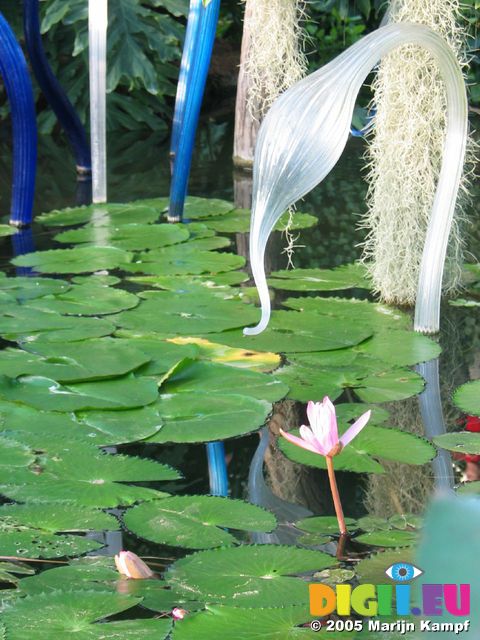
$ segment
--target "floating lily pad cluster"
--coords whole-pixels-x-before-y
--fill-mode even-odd
[[[271,284],[284,300],[273,314],[270,328],[258,337],[244,338],[242,328],[257,323],[259,312],[243,284],[248,280],[244,258],[231,252],[231,233],[247,231],[250,213],[224,201],[189,198],[186,208],[189,224],[173,226],[161,221],[168,203],[165,198],[122,205],[98,205],[45,213],[38,222],[59,232],[54,236],[60,248],[15,257],[14,266],[32,269],[32,277],[0,277],[0,337],[10,344],[0,354],[0,492],[8,502],[0,508],[0,548],[3,554],[17,558],[73,558],[99,549],[102,545],[85,532],[124,530],[152,543],[198,551],[171,564],[159,580],[120,581],[112,560],[84,559],[33,576],[25,564],[0,563],[0,576],[18,587],[5,597],[2,621],[9,639],[40,638],[168,638],[175,640],[223,637],[225,631],[248,640],[261,630],[269,638],[319,637],[309,629],[307,578],[337,565],[333,557],[309,548],[247,545],[249,532],[268,533],[277,527],[273,514],[244,501],[209,496],[171,495],[161,489],[166,481],[170,492],[180,474],[175,469],[150,459],[108,452],[103,448],[132,443],[199,443],[237,437],[263,427],[277,402],[286,397],[303,402],[328,395],[337,400],[347,389],[356,402],[337,405],[342,430],[358,415],[359,402],[375,404],[371,423],[338,459],[337,468],[360,473],[383,473],[382,459],[422,465],[434,456],[434,448],[421,438],[388,427],[388,414],[376,404],[419,394],[425,382],[410,366],[437,356],[440,348],[433,340],[411,333],[409,316],[381,304],[341,297],[346,290],[369,289],[363,267],[351,265],[332,270],[313,269],[272,273]],[[393,521],[385,529],[351,521],[361,534],[356,540],[372,546],[400,547],[413,542],[413,533]],[[151,612],[166,614],[178,605],[192,614],[172,627],[171,619],[137,619],[133,608],[139,604]],[[290,459],[321,468],[324,459],[282,442],[280,447]],[[308,547],[331,539],[332,530],[310,531],[311,522],[299,523]],[[296,228],[309,227],[316,219],[302,213],[296,217]],[[249,625],[253,609],[263,611],[259,624]],[[123,611],[122,620],[98,623]]]

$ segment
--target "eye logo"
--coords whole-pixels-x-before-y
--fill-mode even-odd
[[[389,567],[386,571],[386,575],[396,582],[408,582],[418,577],[423,574],[423,571],[413,565],[406,563],[395,563]]]

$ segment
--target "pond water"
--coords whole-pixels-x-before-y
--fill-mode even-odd
[[[289,361],[324,380],[326,389],[346,389],[336,394],[336,403],[379,402],[390,413],[373,421],[378,438],[385,424],[399,432],[428,439],[458,429],[465,414],[452,402],[452,393],[463,384],[480,377],[480,350],[478,309],[443,304],[442,331],[425,352],[435,354],[435,341],[441,345],[441,355],[427,364],[401,353],[403,347],[388,338],[376,348],[394,354],[392,364],[403,368],[394,383],[418,389],[418,379],[408,377],[404,367],[418,362],[415,369],[428,381],[423,395],[405,392],[405,399],[396,401],[391,379],[384,383],[380,378],[391,374],[365,368],[356,372],[365,396],[356,396],[346,361],[330,369],[324,361],[312,364],[287,347],[295,333],[285,335],[286,346],[276,350],[294,353]],[[286,449],[287,458],[280,452],[273,437],[281,427],[290,429],[305,420],[304,407],[307,399],[320,400],[320,396],[309,396],[306,389],[293,399],[302,400],[302,404],[286,399],[276,405],[269,430],[225,440],[229,494],[232,498],[247,499],[274,512],[281,525],[274,533],[254,533],[253,542],[300,543],[315,549],[336,550],[330,526],[299,531],[292,523],[313,514],[331,517],[334,513],[324,471],[298,465],[302,459]],[[337,474],[345,513],[351,519],[362,519],[363,545],[354,542],[346,553],[361,560],[369,548],[410,549],[405,537],[414,532],[436,489],[451,492],[465,475],[465,462],[459,455],[454,467],[450,452],[437,449],[433,463],[419,449],[417,464],[406,464],[401,440],[383,444],[382,473],[369,473],[353,459]],[[294,264],[301,268],[330,268],[353,263],[361,254],[362,233],[355,225],[365,209],[366,188],[361,178],[363,141],[352,140],[334,172],[297,208],[319,218],[318,226],[301,230],[295,238]],[[123,134],[109,137],[109,200],[120,203],[167,196],[170,173],[167,141],[155,135]],[[231,157],[232,123],[212,120],[203,122],[192,167],[190,194],[196,196],[234,201],[235,180]],[[140,442],[141,438],[131,438],[135,443],[106,449],[168,464],[183,473],[183,479],[156,484],[163,491],[184,495],[208,494],[212,487],[205,444],[161,444]],[[36,214],[88,203],[88,183],[77,183],[69,151],[60,139],[41,138]],[[30,267],[11,266],[11,256],[73,245],[58,245],[52,236],[69,229],[35,224],[30,232],[2,240],[2,268],[9,276],[29,274]],[[145,556],[177,558],[185,554],[184,548],[147,542],[128,531],[113,535],[92,535],[109,546],[93,554],[118,552],[122,546]],[[285,234],[275,233],[267,259],[271,272],[287,267]],[[3,145],[4,152],[0,159],[1,211],[8,211],[10,163],[8,145]],[[311,293],[326,299],[352,295],[366,301],[373,299],[367,288],[360,285]],[[306,291],[278,287],[275,291],[275,309],[286,302],[292,310],[298,307]],[[225,233],[233,242],[231,251],[245,256],[246,233]],[[120,285],[131,294],[138,294],[151,287],[140,278]],[[469,480],[480,480],[480,467],[473,457],[467,472]],[[141,331],[137,324],[120,325],[129,340]],[[374,465],[379,465],[366,443],[364,451],[355,451]],[[470,233],[468,250],[478,257],[476,232]],[[255,292],[245,283],[241,283],[244,298],[255,302]],[[357,403],[359,414],[345,408],[344,418],[350,420],[360,414],[362,405]],[[47,349],[51,364],[64,357]],[[58,276],[69,281],[68,271],[61,271]],[[167,374],[181,381],[181,371]],[[54,268],[43,275],[57,278]],[[224,415],[224,420],[235,422],[235,416]],[[287,385],[297,379],[286,378]],[[318,393],[319,383],[311,387]],[[209,244],[208,234],[202,240]]]

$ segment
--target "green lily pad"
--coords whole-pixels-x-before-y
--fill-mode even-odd
[[[185,201],[184,214],[185,219],[190,219],[194,220],[206,218],[213,216],[222,216],[235,208],[234,207],[233,203],[219,199],[209,199],[192,196],[188,196]]]
[[[277,609],[269,609],[265,608],[254,611],[247,609],[240,609],[233,606],[208,606],[206,611],[189,616],[175,625],[173,636],[173,640],[212,640],[216,638],[222,638],[226,628],[233,638],[240,640],[256,640],[263,638],[270,640],[295,640],[299,638],[306,639],[318,637],[319,634],[312,630],[309,623],[311,618],[308,612],[308,606],[287,606]],[[302,625],[306,625],[303,629]]]
[[[272,272],[268,281],[270,286],[276,289],[294,291],[331,291],[355,288],[370,288],[370,283],[366,276],[366,269],[358,263],[338,267],[334,269],[321,269],[317,268],[284,270]]]
[[[13,378],[26,375],[50,378],[62,383],[99,380],[103,378],[111,378],[124,375],[144,365],[149,361],[149,357],[143,352],[132,347],[124,341],[105,338],[107,339],[89,340],[73,343],[45,343],[37,341],[26,345],[28,352],[16,349],[7,349],[0,352],[0,374]],[[96,358],[91,358],[94,352]]]
[[[356,537],[355,540],[365,545],[383,547],[395,547],[393,548],[413,546],[418,540],[418,535],[410,531],[394,530],[382,531],[375,531],[366,533]]]
[[[480,416],[480,380],[475,380],[475,381],[467,383],[459,387],[455,392],[453,398],[454,403],[467,414],[476,416]]]
[[[435,448],[424,439],[396,429],[389,429],[369,425],[334,459],[335,469],[360,473],[383,473],[383,468],[375,459],[393,460],[407,464],[421,465],[429,462],[435,455]],[[307,451],[289,442],[284,438],[279,438],[279,447],[288,458],[296,462],[310,466],[326,469],[326,465],[324,456]],[[340,427],[338,431],[343,432],[347,427]]]
[[[85,273],[97,271],[115,269],[131,261],[134,255],[116,247],[106,246],[90,246],[86,247],[78,247],[71,249],[60,249],[34,252],[16,257],[11,261],[15,266],[30,267],[41,273],[58,273],[62,274],[73,273]]]
[[[337,535],[338,533],[338,520],[332,516],[316,516],[302,519],[295,523],[295,526],[303,531],[316,534]],[[356,520],[349,518],[345,518],[345,523],[349,529],[356,529]]]
[[[104,319],[92,318],[72,318],[59,315],[54,313],[42,311],[25,306],[13,305],[3,308],[0,312],[0,335],[7,340],[23,342],[32,342],[41,336],[43,340],[51,342],[73,342],[90,338],[102,337],[113,333],[116,326]]]
[[[143,276],[129,277],[128,280],[135,283],[142,284],[157,288],[179,292],[185,291],[191,284],[201,284],[209,288],[214,287],[234,286],[246,282],[249,278],[248,274],[242,271],[232,271],[215,275],[181,276]]]
[[[31,575],[35,573],[35,569],[25,564],[14,562],[0,562],[0,582],[9,584],[17,586],[20,580],[19,575]],[[0,638],[2,638],[1,633],[0,634]]]
[[[319,351],[338,349],[355,345],[371,336],[373,332],[370,328],[359,323],[353,318],[323,317],[315,313],[279,311],[273,311],[270,326],[262,334],[255,336],[244,336],[242,330],[229,331],[219,334],[214,334],[208,339],[230,346],[265,351],[292,353]],[[257,308],[255,322],[259,318]]]
[[[36,503],[38,504],[12,505],[5,505],[0,507],[0,517],[3,523],[16,526],[20,525],[45,531],[50,533],[83,531],[94,530],[98,531],[105,530],[116,530],[120,528],[118,521],[114,516],[99,510],[89,509],[78,505],[54,503]]]
[[[341,425],[355,420],[364,412],[368,410],[372,411],[369,423],[370,426],[377,426],[387,422],[390,416],[389,411],[384,408],[377,405],[368,405],[356,403],[339,403],[335,407],[338,423]]]
[[[466,431],[467,432],[459,432],[444,434],[434,437],[433,441],[438,447],[459,453],[476,455],[480,454],[480,434]]]
[[[286,397],[289,388],[274,376],[211,362],[193,362],[171,377],[162,385],[160,390],[162,394],[185,393],[189,394],[206,393],[220,393],[225,394],[236,393],[239,389],[244,395],[270,402],[274,402]]]
[[[402,368],[397,368],[391,370],[381,371],[364,377],[355,385],[346,385],[353,387],[355,392],[359,399],[366,403],[389,402],[401,400],[418,394],[423,391],[425,384],[424,380],[417,372]]]
[[[9,467],[25,467],[30,465],[35,459],[34,453],[26,446],[23,443],[15,441],[5,437],[0,437],[0,468]],[[4,473],[7,469],[3,469]]]
[[[101,226],[101,232],[106,236],[106,244],[129,251],[152,249],[177,244],[186,241],[189,237],[188,227],[184,225],[159,224],[155,225],[133,223],[120,225],[114,224],[110,226]],[[69,230],[55,236],[55,240],[62,243],[81,244],[81,243],[98,244],[98,238],[99,234],[98,227],[90,225],[79,229]]]
[[[213,292],[202,287],[202,291],[195,294],[187,293],[183,294],[166,291],[150,291],[143,294],[144,300],[138,308],[120,314],[115,318],[119,326],[144,335],[150,331],[162,334],[175,336],[182,335],[193,335],[218,331],[240,326],[251,321],[256,314],[256,310],[237,300],[231,300],[220,298]]]
[[[217,217],[210,217],[204,221],[210,228],[220,233],[248,233],[250,229],[251,217],[251,211],[248,209],[235,209],[225,214]],[[293,231],[312,227],[318,223],[318,219],[314,216],[304,213],[295,213],[290,228]],[[287,227],[289,220],[289,214],[285,213],[280,219],[276,225],[275,230],[283,232]]]
[[[76,591],[68,592],[60,591],[56,593],[40,594],[17,600],[3,613],[3,620],[9,636],[12,640],[64,640],[73,636],[78,640],[141,640],[164,640],[171,630],[171,620],[125,620],[103,624],[98,624],[104,619],[127,610],[138,603],[140,599],[125,595],[96,591]]]
[[[313,398],[317,398],[329,396],[332,401],[336,400],[343,392],[346,385],[347,379],[345,373],[342,369],[321,369],[314,367],[305,367],[298,364],[283,367],[276,373],[276,377],[287,385],[289,388],[288,398],[303,402],[307,402]]]
[[[152,337],[146,338],[140,338],[118,339],[114,342],[126,345],[132,349],[140,351],[150,356],[150,361],[138,369],[137,374],[144,376],[152,376],[161,375],[170,370],[173,365],[184,359],[195,359],[199,353],[199,348],[194,344],[178,344],[164,340],[152,334]]]
[[[25,470],[18,470],[9,474],[8,481],[0,485],[0,492],[10,498],[21,501],[70,502],[88,507],[109,508],[121,505],[127,506],[138,501],[165,497],[166,494],[146,488],[121,484],[126,482],[157,481],[166,481],[178,479],[179,473],[167,466],[151,461],[130,456],[94,455],[85,449],[74,447],[72,450],[48,459],[43,465],[44,469],[41,474]]]
[[[66,315],[87,316],[98,316],[112,314],[136,307],[139,303],[139,298],[135,295],[123,290],[101,285],[95,282],[95,278],[91,278],[87,283],[73,286],[68,292],[55,296],[44,297],[29,303],[29,307]]]
[[[96,225],[125,224],[131,223],[146,224],[155,222],[159,216],[159,212],[156,208],[140,202],[133,202],[125,204],[116,203],[102,204],[57,210],[37,216],[35,221],[46,226],[55,226],[62,227],[76,225],[86,223],[95,223]]]
[[[72,287],[68,282],[59,279],[32,277],[6,277],[3,273],[0,276],[0,291],[6,292],[20,302],[31,300],[48,295],[55,295],[64,293]]]
[[[140,260],[123,266],[124,270],[133,273],[140,273],[163,276],[174,275],[186,275],[217,274],[243,268],[245,264],[245,258],[229,253],[220,253],[213,251],[207,251],[195,249],[188,249],[190,242],[180,246],[167,247],[148,254],[142,254]]]
[[[368,558],[361,560],[356,566],[356,572],[358,577],[362,583],[379,584],[385,584],[387,581],[385,571],[392,565],[399,563],[414,563],[413,550],[410,546],[405,548],[396,550],[388,549],[381,553],[377,553]]]
[[[276,519],[272,514],[256,506],[239,500],[210,496],[177,496],[139,505],[127,511],[124,517],[126,527],[138,536],[156,543],[195,549],[204,549],[235,544],[239,540],[224,529],[228,529],[243,531],[271,532],[276,526]]]
[[[367,325],[376,332],[395,329],[410,329],[412,322],[410,316],[394,307],[378,303],[372,303],[365,300],[326,297],[300,297],[298,298],[289,298],[283,302],[284,306],[292,309],[324,316],[348,318],[356,322]]]
[[[235,394],[211,394],[207,392],[202,393],[198,392],[192,395],[182,393],[161,395],[160,399],[155,408],[160,418],[165,424],[158,433],[148,438],[147,441],[163,443],[172,442],[184,443],[205,442],[227,439],[248,433],[262,427],[272,410],[271,403],[245,395]],[[142,414],[138,412],[137,417],[141,420]],[[146,406],[145,413],[151,408]]]
[[[56,535],[35,529],[19,529],[13,528],[0,531],[0,546],[3,555],[21,558],[53,558],[67,556],[73,557],[102,548],[102,544],[82,536],[72,535]]]
[[[309,600],[307,582],[295,576],[310,571],[316,571],[331,566],[336,563],[335,559],[321,552],[278,545],[238,546],[198,552],[178,561],[168,569],[166,576],[167,582],[177,591],[210,603],[218,603],[232,605],[236,607],[284,607],[293,604],[301,604],[306,608]]]
[[[157,411],[149,406],[142,409],[115,411],[90,411],[76,414],[77,419],[89,437],[95,437],[99,445],[115,445],[142,441],[155,436],[163,426],[163,419],[159,416]]]
[[[75,411],[99,409],[114,409],[118,410],[144,406],[154,402],[158,396],[157,385],[154,380],[147,378],[136,378],[132,374],[110,380],[77,383],[66,385],[62,385],[54,380],[39,376],[24,376],[14,380],[5,376],[0,376],[0,398],[15,402],[21,402],[41,410],[64,411]]]
[[[407,366],[431,360],[439,356],[441,352],[440,346],[432,339],[411,331],[398,330],[393,332],[391,331],[377,334],[367,341],[356,347],[357,351],[368,355],[394,366]]]
[[[0,238],[9,236],[13,235],[17,233],[17,229],[9,225],[1,224],[0,225]]]

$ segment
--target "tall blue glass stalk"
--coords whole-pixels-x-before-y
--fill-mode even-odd
[[[24,29],[26,44],[32,68],[39,85],[48,102],[64,130],[74,154],[78,174],[91,174],[91,153],[85,130],[74,108],[54,74],[50,66],[43,47],[40,28],[39,9],[39,0],[24,0]]]
[[[32,222],[36,174],[37,152],[37,132],[35,106],[32,87],[25,58],[12,30],[4,17],[0,12],[0,70],[11,107],[11,112],[13,136],[13,174],[10,224],[20,227],[27,226]]]
[[[210,491],[211,495],[218,496],[222,496],[226,497],[228,494],[228,474],[225,456],[224,442],[213,442],[206,445],[209,471]]]
[[[182,220],[185,200],[187,192],[194,143],[215,37],[220,5],[220,0],[212,0],[206,8],[201,0],[192,0],[190,16],[194,21],[190,36],[188,36],[184,53],[183,72],[184,92],[182,88],[178,89],[184,97],[184,104],[180,104],[176,110],[178,121],[174,130],[175,137],[172,141],[172,150],[174,154],[172,180],[170,193],[169,222],[178,222]],[[199,13],[198,25],[195,24]]]

